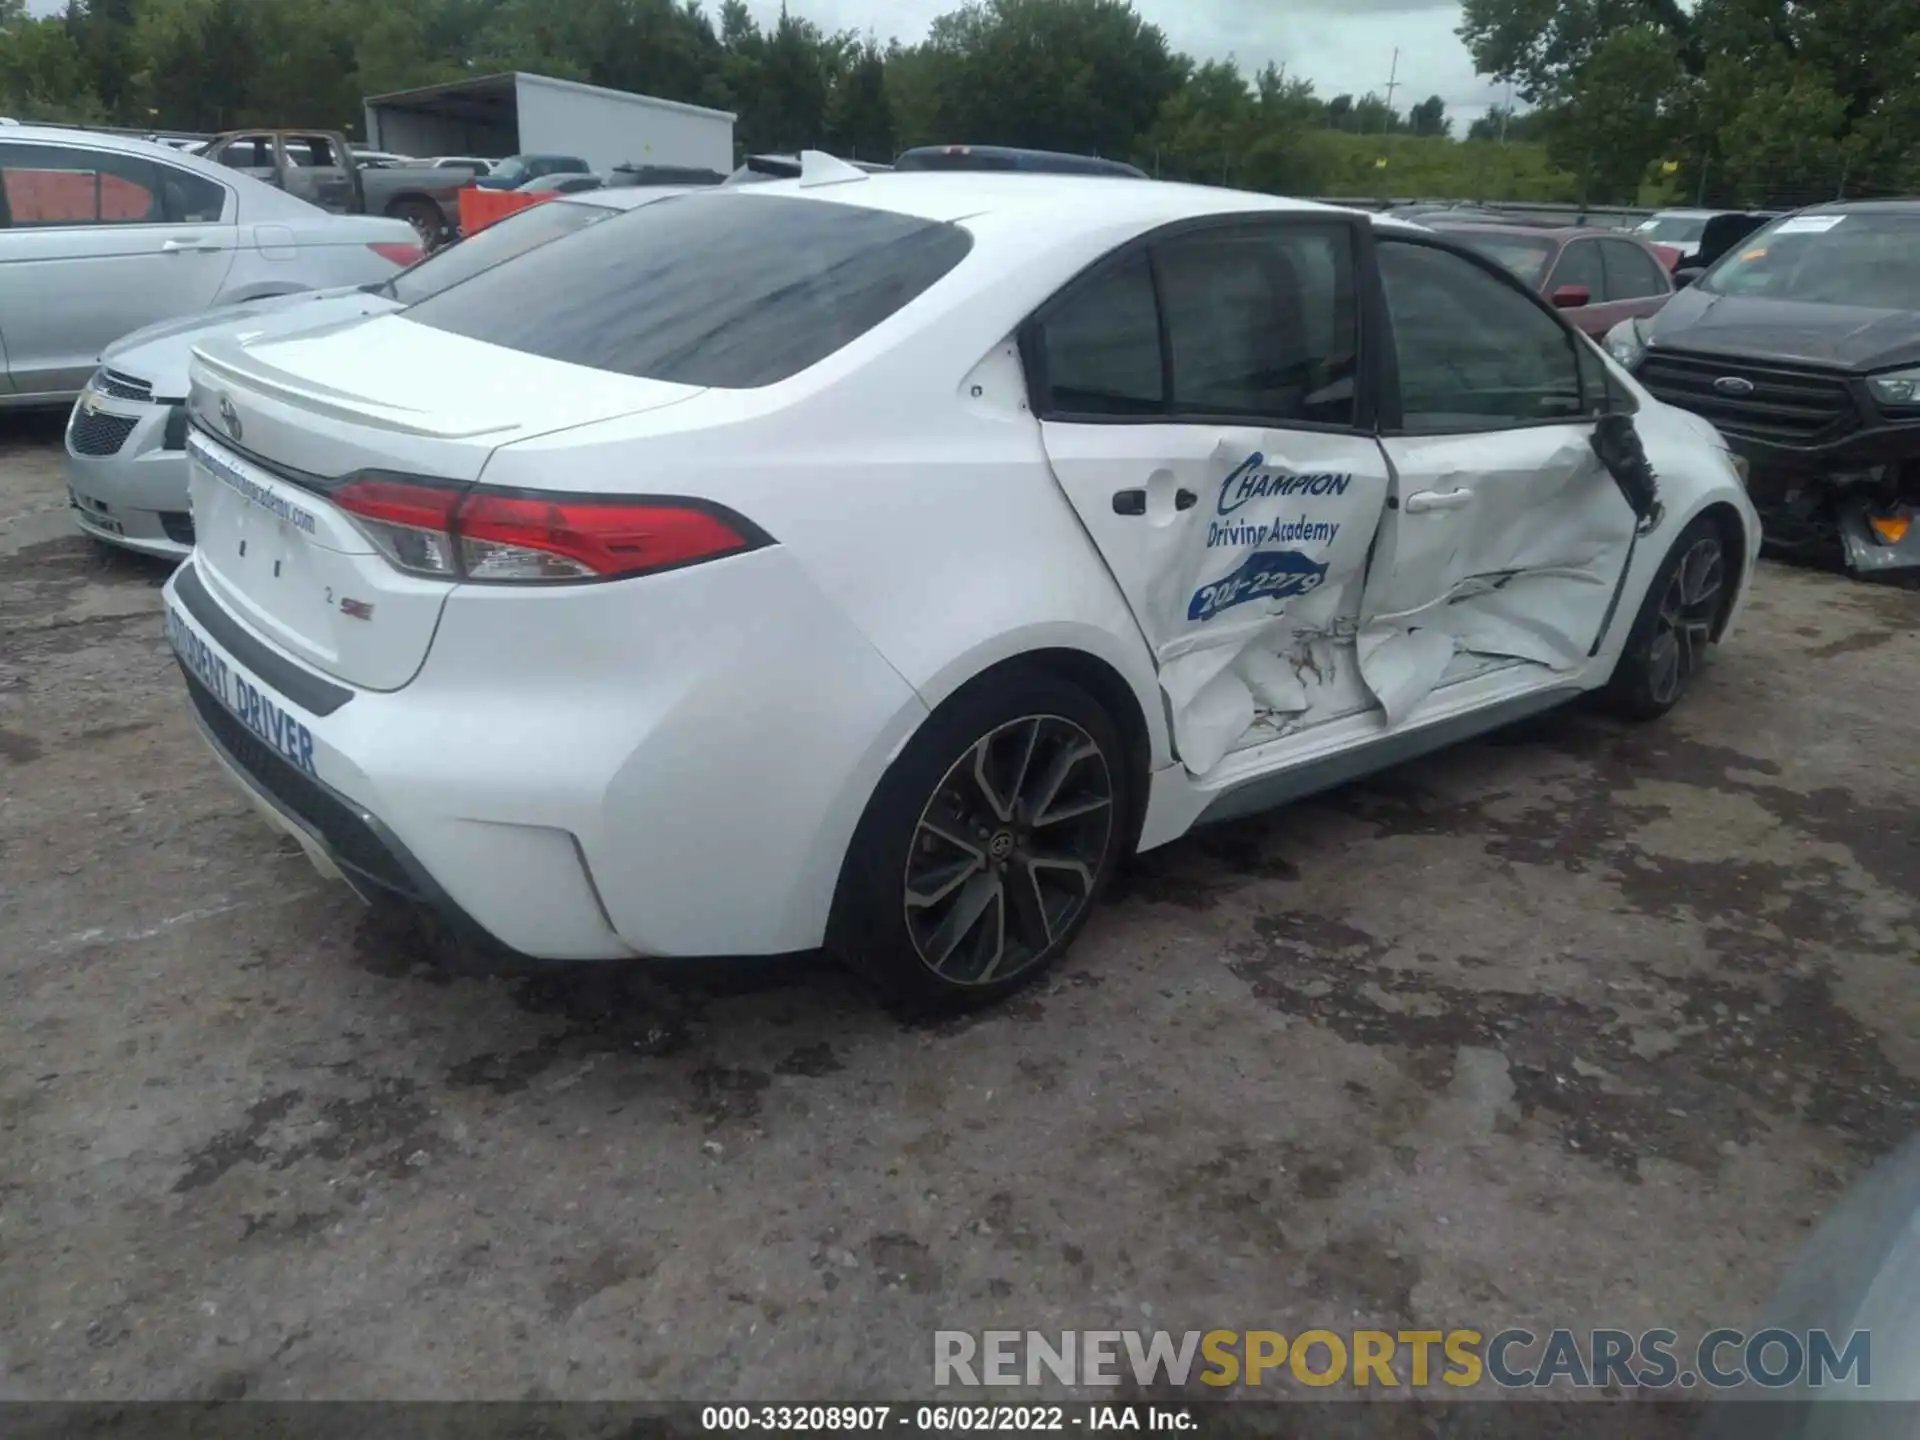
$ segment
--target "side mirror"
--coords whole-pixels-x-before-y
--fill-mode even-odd
[[[1592,302],[1589,287],[1577,285],[1561,285],[1554,290],[1551,297],[1552,304],[1557,308],[1568,309],[1586,307]]]
[[[1682,266],[1674,271],[1673,280],[1676,288],[1684,288],[1695,282],[1705,271],[1705,267],[1699,266]]]

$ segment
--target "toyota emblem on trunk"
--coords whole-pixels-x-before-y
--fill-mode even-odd
[[[243,434],[243,424],[229,396],[222,395],[218,403],[218,409],[221,420],[230,436],[237,441],[241,439]]]
[[[1723,376],[1713,380],[1714,389],[1724,394],[1741,396],[1753,394],[1756,389],[1754,382],[1739,376]]]

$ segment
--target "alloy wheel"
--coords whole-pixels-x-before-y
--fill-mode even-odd
[[[1037,963],[1074,923],[1092,899],[1115,824],[1114,782],[1102,749],[1080,725],[1058,716],[1040,714],[1005,723],[979,740],[949,768],[916,823],[905,872],[905,921],[920,960],[944,981],[961,987],[1004,983]]]
[[[1675,701],[1701,665],[1719,611],[1727,577],[1723,548],[1718,538],[1704,535],[1689,548],[1670,578],[1658,608],[1648,653],[1649,689],[1655,702],[1663,706]]]

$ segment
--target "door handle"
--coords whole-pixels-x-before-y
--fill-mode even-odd
[[[1146,493],[1144,489],[1136,488],[1116,491],[1112,498],[1112,509],[1116,515],[1133,517],[1144,516],[1146,509]]]
[[[1468,489],[1460,488],[1448,492],[1428,491],[1418,492],[1409,496],[1405,503],[1405,512],[1413,514],[1464,508],[1473,502],[1474,492]]]
[[[1197,504],[1198,496],[1193,492],[1183,488],[1176,491],[1175,508],[1179,511],[1185,511]]]
[[[220,248],[217,244],[205,241],[197,237],[169,239],[160,246],[162,253],[212,253]]]

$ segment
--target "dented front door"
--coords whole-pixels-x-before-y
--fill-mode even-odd
[[[1449,250],[1417,242],[1383,239],[1377,253],[1396,361],[1397,394],[1388,398],[1382,445],[1391,469],[1391,496],[1366,580],[1358,640],[1359,667],[1391,726],[1405,721],[1438,684],[1505,661],[1536,667],[1543,679],[1576,669],[1593,653],[1612,614],[1639,520],[1593,449],[1594,411],[1604,406],[1596,359],[1531,294]]]
[[[1205,774],[1231,750],[1287,725],[1334,717],[1321,702],[1339,677],[1349,676],[1366,559],[1385,500],[1388,474],[1379,445],[1360,425],[1353,227],[1332,220],[1306,224],[1238,223],[1184,233],[1117,258],[1044,311],[1027,353],[1047,377],[1042,429],[1051,468],[1127,599],[1154,654],[1180,758],[1191,773]]]

